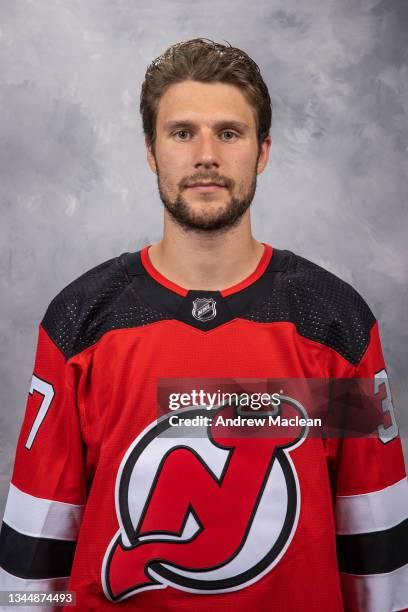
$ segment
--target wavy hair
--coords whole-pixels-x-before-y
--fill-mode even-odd
[[[261,75],[259,67],[245,52],[229,44],[223,45],[207,39],[196,38],[174,44],[167,48],[164,53],[151,62],[147,69],[141,90],[140,103],[140,112],[142,117],[143,131],[154,152],[156,137],[156,121],[160,99],[167,89],[173,84],[187,80],[192,80],[202,82],[221,82],[234,85],[240,88],[250,105],[255,109],[258,145],[260,149],[262,141],[269,135],[272,120],[272,105],[268,89]]]

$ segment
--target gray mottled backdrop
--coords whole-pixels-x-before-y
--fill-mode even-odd
[[[124,251],[132,250],[160,238],[162,213],[155,178],[147,166],[138,107],[140,87],[147,64],[173,42],[201,36],[244,48],[260,65],[274,102],[273,146],[269,168],[260,176],[253,209],[255,237],[294,251],[321,264],[355,286],[370,305],[381,324],[383,345],[397,409],[407,414],[407,335],[408,225],[407,221],[408,89],[407,69],[408,3],[404,0],[253,0],[220,0],[191,4],[185,0],[140,2],[135,0],[1,0],[0,9],[0,167],[2,312],[1,316],[0,511],[2,515],[33,364],[38,324],[51,298],[70,281],[89,268]]]

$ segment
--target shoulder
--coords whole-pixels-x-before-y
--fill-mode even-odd
[[[107,260],[88,270],[70,283],[59,292],[50,303],[46,311],[41,324],[51,338],[66,357],[70,357],[73,353],[78,352],[91,343],[93,338],[97,338],[108,312],[112,310],[112,304],[119,300],[129,284],[129,280],[122,262],[124,254]]]
[[[354,365],[359,362],[369,343],[370,331],[375,322],[375,317],[362,295],[350,284],[332,272],[314,262],[288,250],[276,250],[277,258],[282,263],[279,278],[269,298],[280,304],[279,308],[281,317],[294,323],[299,334],[332,348]],[[266,315],[267,302],[259,305],[256,313],[252,312],[252,316],[262,317],[262,309]]]
[[[334,316],[355,317],[364,321],[371,327],[373,315],[369,306],[360,293],[349,283],[325,268],[293,252],[291,262],[287,270],[286,280],[291,291],[296,292],[302,299],[302,304],[304,308],[308,306],[312,309],[316,309],[319,313],[325,309]]]

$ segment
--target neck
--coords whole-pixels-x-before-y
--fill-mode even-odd
[[[176,224],[169,216],[165,214],[163,237],[161,241],[152,245],[149,250],[149,258],[152,264],[163,276],[182,287],[187,289],[215,291],[224,289],[242,281],[254,271],[262,256],[264,249],[263,245],[252,236],[249,212],[248,210],[237,225],[224,232],[202,232],[186,231]]]

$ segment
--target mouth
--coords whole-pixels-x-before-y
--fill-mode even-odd
[[[197,183],[192,185],[188,186],[188,188],[201,191],[214,191],[221,188],[225,188],[223,186],[215,183]]]

